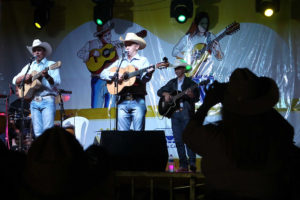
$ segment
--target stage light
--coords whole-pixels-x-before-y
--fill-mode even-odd
[[[49,21],[50,12],[50,8],[54,5],[54,0],[31,0],[31,5],[35,7],[33,21],[33,25],[34,23],[35,28],[40,29],[41,29],[47,25]]]
[[[175,20],[180,23],[184,23],[188,20],[187,19],[192,17],[193,13],[193,1],[191,0],[172,0],[171,2],[170,11],[170,15],[171,17],[177,19]]]
[[[274,13],[279,12],[280,3],[279,0],[256,0],[256,12],[259,12],[263,14],[264,16],[269,17],[273,16]]]
[[[34,25],[37,29],[41,29],[48,23],[49,19],[49,9],[45,8],[36,8],[34,12]]]
[[[97,0],[99,1],[94,0],[92,0],[98,4],[94,7],[94,21],[97,25],[101,25],[100,26],[104,24],[108,21],[112,19],[113,7],[114,0],[105,0],[107,1],[101,0],[103,1]]]

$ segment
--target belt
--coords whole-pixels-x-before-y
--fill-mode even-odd
[[[122,95],[120,99],[121,101],[124,100],[134,100],[140,98],[145,98],[141,95],[129,94],[125,94],[127,95]]]
[[[44,99],[55,97],[55,95],[51,95],[53,94],[49,95],[41,96],[36,96],[32,99],[35,101],[39,102],[43,100]]]

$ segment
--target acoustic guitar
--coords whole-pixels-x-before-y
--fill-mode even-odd
[[[170,118],[174,112],[178,109],[179,109],[180,101],[181,98],[185,95],[186,91],[190,89],[193,90],[198,87],[202,85],[207,85],[209,82],[209,80],[205,80],[200,82],[199,83],[192,86],[181,92],[177,91],[172,92],[171,94],[172,98],[170,101],[166,102],[164,98],[164,96],[160,98],[159,102],[158,109],[159,114],[168,118]]]
[[[86,65],[89,71],[93,73],[99,73],[113,62],[118,59],[118,54],[117,54],[115,46],[114,46],[111,44],[106,44],[100,49],[95,49],[91,50],[90,54],[93,55],[93,52],[98,51],[100,55],[101,56],[97,57],[91,56],[87,62],[86,61]]]
[[[118,94],[122,91],[124,87],[132,86],[135,82],[136,80],[136,76],[141,74],[145,72],[149,69],[152,68],[156,68],[161,69],[165,68],[169,66],[169,62],[166,61],[155,64],[157,65],[152,65],[148,67],[138,70],[133,66],[132,65],[128,65],[127,67],[119,69],[119,74],[125,79],[117,84],[113,81],[108,81],[107,84],[107,88],[109,93],[112,94]],[[114,74],[117,70],[117,67],[114,67],[110,69],[110,72],[114,72]]]
[[[24,98],[25,100],[29,100],[29,101],[33,98],[35,93],[42,85],[41,81],[39,80],[42,76],[42,72],[33,71],[31,74],[32,76],[31,83],[25,84],[24,85],[24,95],[21,87],[18,87],[18,96],[21,98],[25,97]],[[59,61],[53,64],[48,67],[47,67],[43,70],[49,71],[47,70],[52,70],[57,69],[61,67],[61,61]]]

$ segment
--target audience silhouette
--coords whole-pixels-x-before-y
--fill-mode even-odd
[[[207,89],[204,101],[188,124],[183,134],[183,140],[192,150],[202,156],[202,171],[206,178],[206,191],[205,198],[209,200],[221,200],[225,199],[236,200],[244,199],[249,200],[300,199],[298,188],[300,184],[300,150],[293,143],[294,129],[274,108],[279,98],[279,90],[274,80],[266,77],[259,77],[246,68],[237,68],[231,75],[228,83],[220,83],[216,81]],[[4,143],[0,141],[0,156],[2,161],[0,165],[1,195],[7,196],[11,199],[31,200],[64,199],[85,200],[94,199],[127,199],[126,192],[115,192],[114,174],[111,165],[111,159],[107,151],[102,146],[92,145],[85,150],[71,133],[60,127],[54,127],[47,130],[33,142],[27,154],[20,152],[8,150]],[[206,124],[205,119],[210,108],[219,103],[222,104],[221,114],[222,120]]]
[[[203,103],[197,111],[194,117],[187,126],[183,134],[183,139],[188,146],[202,157],[202,171],[206,178],[206,199],[259,199],[296,199],[297,194],[293,188],[297,180],[294,176],[296,162],[299,162],[297,150],[293,143],[294,128],[273,108],[278,101],[279,97],[279,91],[275,81],[266,77],[259,77],[246,68],[237,68],[231,75],[228,83],[220,83],[216,81],[207,89],[207,95]],[[222,120],[212,123],[204,123],[209,109],[218,103],[222,104],[221,112]]]

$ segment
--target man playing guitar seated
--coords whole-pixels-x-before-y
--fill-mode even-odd
[[[199,99],[199,89],[194,81],[190,78],[185,76],[187,64],[184,60],[177,59],[174,64],[175,70],[176,78],[170,80],[166,85],[162,87],[157,91],[157,95],[162,98],[164,98],[165,103],[173,104],[172,106],[177,109],[169,109],[174,112],[167,115],[171,117],[172,129],[173,133],[179,158],[179,167],[178,172],[188,172],[188,165],[190,165],[190,170],[194,172],[196,171],[196,167],[195,160],[196,162],[196,157],[195,153],[190,150],[182,141],[182,133],[190,119],[194,115],[195,111],[195,104]],[[181,90],[184,94],[181,98],[173,102],[174,96],[180,92]],[[187,159],[186,154],[186,148],[189,159]]]
[[[145,116],[147,111],[145,101],[145,95],[147,95],[146,88],[146,83],[151,80],[152,74],[154,72],[154,68],[149,68],[142,74],[137,75],[135,81],[132,85],[124,87],[121,91],[118,88],[116,93],[121,97],[118,102],[118,130],[124,131],[130,130],[131,122],[133,125],[133,129],[136,131],[141,131],[145,129]],[[147,58],[139,55],[137,51],[146,48],[146,42],[143,38],[138,36],[134,33],[127,33],[124,41],[120,36],[120,40],[124,42],[126,54],[124,58],[121,58],[116,61],[107,68],[103,70],[100,76],[103,79],[109,81],[116,81],[116,85],[120,87],[128,80],[126,76],[127,72],[125,70],[133,67],[137,70],[149,67],[149,62]]]

